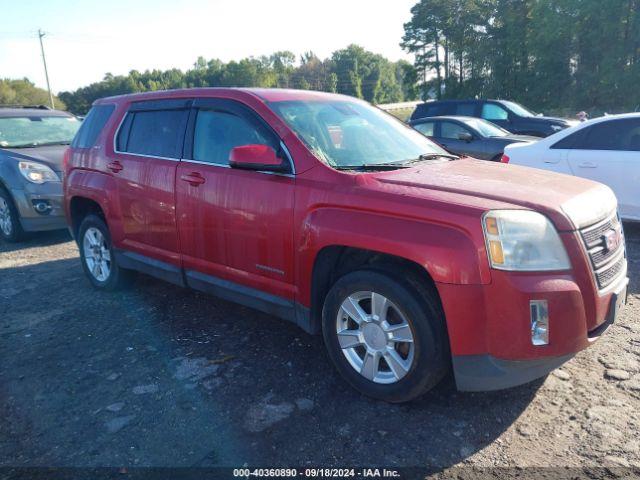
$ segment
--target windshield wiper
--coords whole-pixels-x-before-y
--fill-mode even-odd
[[[417,161],[428,160],[436,160],[442,158],[447,158],[451,160],[456,160],[460,157],[452,154],[442,153],[430,153],[428,154],[421,154],[417,160]]]

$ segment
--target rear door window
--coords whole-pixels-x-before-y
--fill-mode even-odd
[[[92,107],[82,123],[82,124],[71,144],[71,148],[90,148],[94,146],[100,133],[106,124],[111,115],[115,109],[115,105],[97,105]]]
[[[440,116],[451,114],[455,111],[455,105],[449,102],[426,102],[428,103],[419,104],[414,111],[411,118],[416,119],[427,117]]]
[[[123,152],[156,157],[176,159],[181,158],[184,131],[188,114],[187,110],[159,110],[129,112],[122,125],[116,142],[118,150]]]
[[[464,133],[472,134],[469,130],[462,126],[456,123],[446,121],[441,123],[441,133],[440,137],[448,139],[454,139],[458,140],[461,134],[466,134]]]
[[[434,136],[435,130],[435,122],[426,122],[414,125],[414,128],[420,132],[427,136]]]
[[[640,119],[624,119],[607,121],[590,126],[587,132],[573,147],[574,149],[589,150],[609,150],[632,151],[640,151]]]
[[[456,106],[456,110],[455,114],[459,116],[468,116],[472,117],[476,116],[476,104],[474,103],[461,103]]]

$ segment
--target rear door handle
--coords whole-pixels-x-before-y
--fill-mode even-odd
[[[596,164],[592,162],[582,162],[578,164],[578,167],[583,168],[597,168],[597,164]]]
[[[114,161],[107,164],[107,168],[113,172],[116,173],[120,172],[124,168],[121,163],[117,161]]]
[[[195,172],[190,174],[181,175],[181,180],[186,182],[195,187],[205,183],[205,178],[203,177],[198,173]]]

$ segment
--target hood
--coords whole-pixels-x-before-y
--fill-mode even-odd
[[[469,204],[473,206],[474,198],[483,198],[541,212],[550,217],[559,230],[572,230],[592,224],[615,212],[618,203],[612,191],[602,184],[581,178],[527,167],[468,159],[461,160],[432,164],[424,164],[411,168],[379,173],[375,178],[380,182],[406,189],[425,189],[436,191],[448,192],[470,196]]]
[[[65,150],[68,148],[68,145],[52,145],[50,146],[45,146],[13,149],[11,148],[4,148],[0,149],[5,155],[18,161],[35,161],[46,164],[46,165],[59,174],[62,170],[62,164]]]

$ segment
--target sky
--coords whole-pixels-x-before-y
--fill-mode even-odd
[[[410,19],[410,9],[418,0],[90,0],[0,0],[0,78],[27,78],[43,89],[46,85],[37,33],[40,28],[47,34],[43,38],[52,91],[56,93],[77,88],[102,79],[106,73],[125,74],[132,70],[190,68],[199,56],[209,59],[218,58],[225,62],[251,56],[267,55],[277,50],[290,50],[297,55],[310,50],[325,59],[335,50],[353,43],[393,60],[412,58],[398,46],[403,34],[403,24]]]

